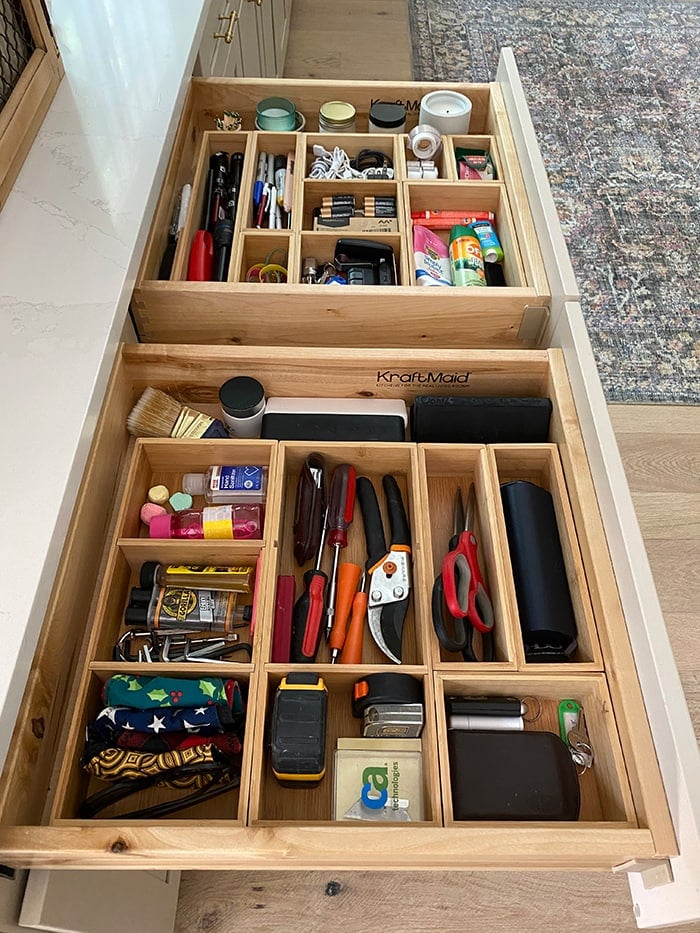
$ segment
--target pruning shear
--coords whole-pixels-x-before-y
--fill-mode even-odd
[[[397,664],[401,664],[403,626],[408,607],[411,584],[410,571],[411,538],[406,513],[398,484],[394,476],[386,474],[382,480],[391,531],[391,545],[387,548],[381,514],[373,483],[366,477],[358,477],[356,484],[356,492],[360,505],[365,531],[368,558],[366,564],[366,571],[369,577],[368,618],[370,631],[376,643],[384,654]]]
[[[478,661],[473,649],[474,630],[482,634],[482,652],[484,661],[494,661],[494,648],[493,637],[494,617],[493,610],[478,563],[477,541],[472,528],[476,510],[475,490],[472,484],[465,515],[461,488],[457,490],[454,514],[454,533],[449,543],[449,551],[443,561],[441,573],[435,579],[432,595],[432,615],[434,628],[441,645],[449,652],[461,652],[466,661]],[[443,603],[446,604],[450,619],[445,616]]]

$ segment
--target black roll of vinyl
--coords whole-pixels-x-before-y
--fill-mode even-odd
[[[552,497],[547,490],[531,482],[515,481],[500,486],[522,633],[527,661],[558,662],[570,660],[577,647],[577,630]]]

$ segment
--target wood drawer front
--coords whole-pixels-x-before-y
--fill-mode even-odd
[[[252,858],[269,867],[405,868],[409,867],[608,868],[629,859],[673,854],[675,843],[622,617],[562,357],[558,351],[331,351],[138,345],[123,347],[112,379],[56,585],[3,779],[0,859],[9,864],[193,868],[204,859],[210,867],[244,867]],[[554,407],[549,443],[532,447],[392,444],[321,444],[329,463],[350,462],[376,480],[385,470],[395,474],[405,497],[413,539],[413,586],[403,669],[423,684],[427,722],[423,733],[425,820],[413,826],[377,827],[331,822],[332,775],[318,791],[281,791],[270,774],[266,749],[269,701],[288,667],[270,663],[271,627],[277,573],[302,573],[292,559],[289,540],[296,478],[303,456],[318,445],[273,442],[130,440],[124,426],[128,412],[146,385],[159,387],[204,410],[215,412],[218,385],[234,374],[256,372],[270,395],[322,395],[332,378],[337,395],[411,399],[426,391],[418,376],[461,373],[467,385],[444,385],[435,392],[548,396]],[[145,558],[252,562],[258,566],[254,650],[250,663],[212,665],[210,673],[233,673],[247,693],[249,706],[241,789],[158,823],[113,819],[80,820],[77,807],[93,787],[78,765],[85,724],[97,712],[101,685],[112,672],[160,672],[164,665],[114,663],[110,648],[122,629],[122,612],[141,563]],[[581,819],[576,823],[459,823],[452,815],[446,740],[445,696],[488,694],[537,696],[544,717],[531,727],[554,729],[556,700],[570,696],[582,703],[596,756],[595,768],[583,777]],[[552,490],[577,614],[581,646],[572,663],[548,666],[524,664],[498,492],[499,480],[530,477]],[[149,484],[230,459],[240,463],[258,459],[269,467],[269,491],[263,536],[258,541],[185,543],[143,539],[136,517]],[[480,560],[493,596],[499,634],[496,663],[469,664],[439,652],[432,630],[430,595],[456,485],[475,482],[480,526]],[[323,648],[313,669],[329,686],[329,764],[337,737],[361,734],[349,710],[349,687],[364,673],[392,669],[367,636],[362,666],[331,666]],[[83,520],[111,502],[112,519],[93,530]],[[83,644],[71,661],[56,662],[56,644]],[[347,556],[362,561],[363,535],[352,533]],[[114,459],[117,452],[126,463],[121,480],[114,487]],[[165,791],[148,791],[135,804],[162,801]],[[201,671],[194,664],[167,669],[192,677]],[[93,581],[93,599],[85,591],[85,577]]]
[[[406,134],[367,134],[368,110],[373,99],[396,99],[408,102],[408,130],[417,123],[420,98],[434,86],[423,84],[376,85],[369,82],[339,82],[194,79],[185,106],[133,295],[132,308],[140,336],[150,342],[262,345],[374,346],[504,348],[533,346],[540,328],[532,323],[532,309],[548,306],[550,293],[499,84],[445,85],[469,96],[473,103],[470,136],[443,137],[439,181],[410,180],[406,168]],[[364,236],[391,244],[396,256],[398,283],[395,287],[331,287],[301,284],[302,260],[311,255],[321,264],[332,259],[338,232],[313,232],[312,212],[324,196],[340,191],[354,194],[358,205],[367,194],[396,196],[399,232]],[[434,289],[416,286],[411,231],[411,211],[446,210],[493,211],[505,254],[506,287]],[[187,281],[188,256],[206,198],[206,178],[210,155],[219,150],[244,153],[244,166],[228,279],[225,283]],[[282,230],[256,229],[250,201],[260,152],[295,153],[296,176],[291,228]],[[393,159],[395,180],[316,181],[305,178],[313,160],[313,144],[342,147],[352,156],[365,147],[380,149]],[[255,132],[255,103],[265,96],[291,97],[308,120],[302,133]],[[459,181],[454,154],[459,146],[484,146],[493,153],[498,173],[496,181]],[[333,97],[353,102],[358,111],[357,134],[319,134],[317,118],[319,104]],[[185,182],[193,185],[189,212],[178,240],[169,280],[157,280],[176,198]],[[274,251],[287,253],[288,281],[284,284],[246,282],[246,272],[254,263],[263,261]],[[225,108],[240,111],[245,130],[236,133],[216,131],[213,118]]]

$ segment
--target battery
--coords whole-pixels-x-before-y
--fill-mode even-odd
[[[524,731],[524,719],[519,716],[505,716],[456,714],[448,717],[448,728],[453,729],[471,731],[477,730],[486,731]]]

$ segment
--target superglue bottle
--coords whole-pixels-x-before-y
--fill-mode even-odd
[[[484,264],[479,241],[473,229],[468,226],[457,225],[451,228],[449,240],[449,251],[453,282],[455,286],[481,286],[486,287]]]
[[[206,502],[210,504],[253,503],[264,503],[266,498],[267,468],[262,466],[240,465],[236,466],[212,466],[204,473],[184,473],[182,486],[185,493],[203,496]]]
[[[497,235],[493,226],[490,221],[486,220],[474,221],[469,225],[478,238],[482,253],[485,262],[502,262],[504,258],[504,253]]]
[[[202,510],[186,510],[173,514],[167,514],[154,516],[149,527],[150,538],[201,539],[262,539],[264,515],[263,505],[256,503],[244,503],[207,507]]]

